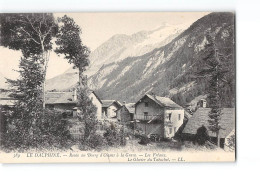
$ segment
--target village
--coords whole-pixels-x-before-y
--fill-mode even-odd
[[[97,120],[99,121],[98,130],[100,134],[104,133],[104,129],[102,126],[106,123],[123,126],[125,131],[134,136],[138,134],[146,136],[150,141],[159,143],[162,141],[168,141],[175,142],[180,140],[183,141],[194,141],[199,128],[206,127],[208,126],[208,114],[210,110],[205,99],[201,99],[197,103],[196,109],[191,110],[188,104],[185,109],[184,108],[172,101],[170,98],[158,96],[154,94],[145,94],[141,99],[136,102],[127,103],[114,100],[101,100],[93,90],[87,92],[88,97],[90,98],[93,104],[97,108],[96,115]],[[53,91],[46,93],[46,108],[53,110],[58,110],[64,112],[66,121],[74,122],[67,127],[72,138],[79,141],[84,135],[84,124],[78,120],[78,114],[80,112],[77,106],[77,93],[75,89],[74,91],[63,92]],[[220,132],[220,147],[226,151],[235,151],[230,144],[231,138],[235,135],[235,108],[223,108],[220,123],[223,128]],[[1,96],[0,101],[1,107],[6,106],[13,106],[16,100],[13,99],[7,96]],[[216,135],[207,129],[210,138],[209,140],[212,144],[216,143]],[[3,129],[3,116],[1,116],[1,129]]]
[[[134,35],[125,35],[115,34],[111,36],[93,51],[84,44],[82,34],[84,25],[75,23],[78,18],[65,15],[59,16],[49,14],[3,14],[1,24],[4,31],[1,35],[4,49],[8,52],[12,50],[20,50],[24,56],[20,58],[17,71],[19,76],[12,79],[2,76],[3,85],[0,91],[0,147],[8,151],[37,149],[82,151],[99,150],[149,150],[164,149],[185,151],[185,148],[199,150],[205,148],[209,151],[219,150],[235,152],[235,89],[233,49],[227,51],[223,48],[233,46],[233,21],[234,15],[230,13],[218,13],[202,14],[191,23],[186,25],[164,25],[149,32],[135,31]],[[49,67],[58,73],[47,75],[50,71],[48,65],[50,59],[56,63],[50,62]],[[209,31],[209,22],[213,22],[216,29]],[[58,62],[65,64],[68,69],[59,66]],[[36,39],[28,38],[28,34],[35,35]],[[19,40],[22,31],[24,40]],[[41,19],[46,27],[42,28],[42,24]],[[36,21],[32,25],[31,20]],[[227,22],[230,27],[225,26]]]

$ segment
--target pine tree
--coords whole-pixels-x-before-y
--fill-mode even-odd
[[[43,74],[40,70],[41,65],[39,59],[40,58],[21,58],[21,63],[20,61],[19,68],[20,78],[16,80],[8,80],[9,84],[14,88],[10,90],[12,92],[10,96],[11,96],[18,100],[15,106],[13,114],[10,120],[12,121],[11,124],[15,125],[15,130],[13,134],[14,139],[19,139],[19,147],[38,147],[39,142],[38,141],[42,134],[41,133],[40,125],[43,112],[42,99],[42,93],[41,89],[44,78]]]
[[[208,119],[209,124],[208,128],[214,133],[216,134],[217,142],[218,147],[219,145],[219,132],[222,128],[220,124],[222,108],[220,88],[225,80],[226,73],[229,72],[223,63],[223,59],[225,59],[225,57],[219,53],[217,48],[216,47],[214,39],[210,34],[206,34],[206,38],[208,42],[205,47],[204,55],[201,60],[201,64],[203,68],[196,74],[198,74],[198,78],[203,78],[208,79],[209,86],[208,87],[208,92],[209,106],[211,109],[208,115],[209,115],[209,121]]]

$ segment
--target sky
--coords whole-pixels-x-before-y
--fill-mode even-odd
[[[130,12],[112,13],[113,12],[105,13],[94,13],[66,13],[66,14],[74,19],[76,23],[80,26],[82,30],[82,34],[81,36],[83,43],[89,47],[91,51],[95,50],[97,47],[106,41],[111,37],[116,34],[125,34],[130,35],[137,32],[144,30],[152,30],[157,28],[161,26],[166,23],[173,25],[184,23],[191,21],[195,21],[203,16],[208,14],[208,12],[136,12],[128,13]],[[14,79],[19,75],[14,70],[18,69],[19,60],[22,55],[20,51],[14,51],[7,48],[0,47],[0,71],[5,77]],[[47,72],[47,79],[51,78],[63,73],[72,66],[61,56],[60,57],[51,51],[49,64]],[[57,17],[62,17],[65,13],[55,13],[54,16]]]

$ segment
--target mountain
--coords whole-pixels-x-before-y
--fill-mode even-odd
[[[205,49],[205,47],[208,42],[206,36],[208,33],[215,38],[216,46],[221,54],[226,56],[225,64],[229,67],[226,83],[220,90],[222,99],[223,107],[234,107],[235,103],[235,60],[234,13],[212,13],[201,18],[185,29],[179,30],[165,31],[169,26],[167,25],[150,32],[141,32],[130,36],[124,35],[116,35],[103,44],[92,53],[90,71],[87,72],[89,79],[88,83],[102,99],[115,99],[120,101],[135,102],[142,97],[145,93],[152,92],[160,96],[166,96],[171,98],[180,105],[184,105],[191,102],[195,98],[199,96],[206,96],[208,87],[208,79],[199,80],[195,78],[195,73],[201,70],[202,59]],[[57,88],[67,89],[73,87],[77,81],[75,71],[69,70],[60,76],[48,81],[49,89],[55,87],[49,85],[57,83]],[[161,34],[166,34],[163,39],[159,40]]]
[[[215,38],[216,46],[221,54],[228,57],[224,62],[229,68],[227,84],[220,90],[222,94],[223,101],[223,106],[228,107],[233,107],[235,103],[235,59],[234,52],[235,48],[234,25],[234,13],[211,13],[194,22],[189,28],[179,35],[166,45],[156,49],[141,56],[132,57],[128,57],[122,61],[103,65],[98,72],[90,77],[89,82],[97,92],[103,99],[115,99],[128,102],[135,102],[147,92],[152,92],[158,95],[171,97],[175,101],[181,105],[188,103],[196,97],[207,93],[208,80],[198,80],[194,78],[195,73],[201,70],[201,58],[204,53],[206,42],[207,44],[206,34],[209,33]]]
[[[186,22],[188,23],[177,25],[173,25],[165,24],[153,30],[149,31],[142,31],[131,35],[119,34],[113,36],[108,40],[101,45],[90,54],[90,61],[91,63],[87,70],[85,74],[89,76],[89,77],[95,74],[100,74],[96,72],[100,69],[100,68],[123,60],[128,57],[140,56],[152,51],[153,49],[158,48],[165,45],[170,42],[182,32],[190,26],[192,22]],[[60,90],[64,90],[68,89],[72,87],[78,82],[77,70],[72,68],[64,73],[47,81],[46,90],[54,90],[52,89]]]

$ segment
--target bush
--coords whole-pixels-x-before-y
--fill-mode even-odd
[[[18,109],[14,109],[8,113],[4,113],[5,119],[5,128],[3,136],[4,140],[3,141],[3,145],[4,149],[11,150],[26,150],[31,148],[44,149],[62,148],[66,148],[70,147],[71,143],[69,131],[67,129],[67,122],[62,117],[62,112],[53,110],[46,110],[41,114],[37,120],[31,120],[30,118],[24,117],[22,112]]]
[[[142,145],[148,145],[146,144],[150,143],[150,139],[145,135],[144,135],[140,137],[142,138],[141,139],[138,143]]]
[[[106,133],[105,131],[104,136],[106,140],[108,145],[111,146],[125,146],[126,144],[125,134],[124,131],[123,127],[117,127],[112,123],[111,122],[110,127],[109,125],[106,129]]]
[[[208,132],[205,126],[203,125],[199,128],[198,128],[195,138],[195,142],[196,142],[200,145],[204,145],[206,142],[207,140],[208,142],[209,138]]]
[[[93,134],[95,133],[91,134],[90,134],[88,138],[83,140],[82,141],[80,144],[79,148],[82,150],[94,149],[98,150],[107,145],[105,139],[101,135],[97,134]]]

